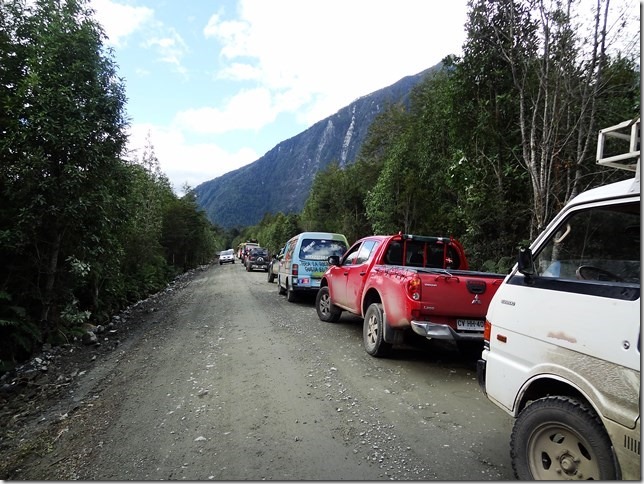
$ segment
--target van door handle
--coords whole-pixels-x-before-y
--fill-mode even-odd
[[[348,271],[343,274],[344,276],[348,276],[349,272],[348,274]]]
[[[360,276],[363,276],[367,273],[364,271],[359,273]]]

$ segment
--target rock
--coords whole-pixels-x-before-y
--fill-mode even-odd
[[[87,331],[83,334],[82,339],[82,341],[84,345],[94,345],[98,343],[98,339],[95,333],[91,331]]]

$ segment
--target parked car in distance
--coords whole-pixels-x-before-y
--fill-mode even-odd
[[[251,248],[260,247],[260,245],[254,240],[244,242],[239,245],[238,253],[238,257],[245,266],[247,256]]]
[[[297,299],[297,295],[306,292],[315,292],[319,289],[322,276],[329,266],[328,260],[329,256],[342,256],[348,247],[347,239],[343,234],[324,232],[303,232],[293,237],[286,243],[283,256],[280,262],[277,276],[278,294],[286,294],[288,302],[293,302]]]
[[[225,263],[235,263],[235,258],[234,251],[233,249],[229,249],[221,252],[219,256],[219,264],[221,265]]]
[[[273,256],[268,266],[268,283],[273,283],[274,282],[278,272],[279,272],[279,268],[284,255],[284,251],[285,247],[282,247],[277,255]]]
[[[249,272],[255,269],[260,269],[266,271],[268,271],[270,260],[270,256],[269,251],[265,248],[259,247],[255,247],[250,249],[246,257],[245,261],[246,271]]]

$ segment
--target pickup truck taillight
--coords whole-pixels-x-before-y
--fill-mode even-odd
[[[420,277],[416,273],[410,280],[407,285],[408,294],[413,300],[418,301],[421,299],[421,289],[422,285]]]
[[[299,268],[298,264],[292,264],[292,275],[297,277],[298,275]]]

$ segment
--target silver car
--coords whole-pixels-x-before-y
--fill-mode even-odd
[[[235,263],[235,259],[234,250],[232,249],[227,249],[229,250],[222,251],[219,256],[219,264],[221,265],[224,263]]]

